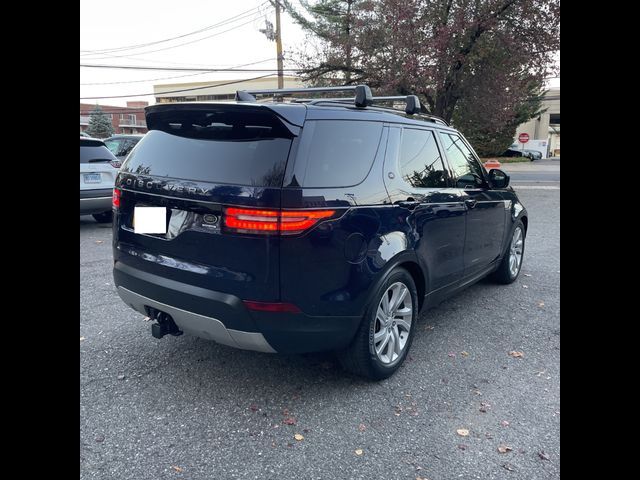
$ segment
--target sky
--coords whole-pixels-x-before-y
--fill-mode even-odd
[[[80,65],[93,65],[192,68],[226,68],[249,64],[241,68],[270,70],[262,72],[208,72],[120,69],[80,67],[80,102],[124,107],[127,101],[146,100],[151,104],[155,103],[153,95],[143,96],[138,94],[153,94],[153,84],[230,80],[267,75],[276,71],[276,44],[259,31],[268,19],[275,26],[274,8],[265,0],[111,0],[107,3],[96,0],[83,0],[80,5]],[[305,35],[286,13],[281,14],[283,47],[285,52],[284,68],[293,67],[285,61],[287,51],[296,49],[304,43]],[[165,42],[160,41],[208,28],[204,31]],[[559,86],[559,80],[553,79],[549,86]],[[133,95],[130,99],[115,97]],[[274,74],[274,88],[278,85]],[[97,99],[86,97],[110,97]]]
[[[154,103],[154,96],[139,96],[128,98],[83,99],[83,97],[104,97],[153,93],[153,84],[230,80],[255,77],[276,72],[276,44],[258,30],[265,27],[265,18],[275,25],[274,8],[266,0],[126,0],[111,0],[107,3],[96,0],[83,0],[80,5],[80,64],[191,68],[227,68],[261,61],[243,68],[272,70],[267,72],[207,72],[115,69],[80,67],[80,92],[81,102],[125,107],[127,100],[145,100]],[[281,15],[283,47],[285,51],[294,49],[303,42],[305,35],[285,12]],[[133,49],[112,51],[117,48],[141,45],[187,34],[238,17],[227,23],[196,34],[170,41]],[[278,85],[274,75],[274,89]]]

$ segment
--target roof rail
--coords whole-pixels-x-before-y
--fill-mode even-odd
[[[236,91],[235,101],[239,101],[256,102],[256,95],[271,95],[278,96],[302,93],[354,92],[356,97],[326,98],[299,98],[291,100],[297,103],[307,103],[311,104],[328,103],[354,104],[357,108],[363,108],[379,102],[398,101],[404,101],[406,104],[404,111],[407,115],[418,115],[437,123],[441,123],[448,126],[448,123],[439,117],[421,112],[421,105],[419,99],[416,95],[394,96],[384,96],[374,97],[371,92],[370,88],[366,85],[353,85],[349,86],[323,87],[294,88],[276,89],[244,90],[240,90]],[[389,107],[392,110],[397,111],[399,110]]]
[[[320,93],[344,91],[355,92],[354,102],[356,107],[363,108],[371,103],[372,95],[370,88],[366,85],[355,85],[353,86],[321,87],[297,88],[273,89],[251,90],[245,90],[237,91],[235,99],[238,101],[256,101],[255,95],[275,95],[280,96],[289,94],[304,93]]]
[[[407,115],[421,114],[421,105],[419,99],[416,95],[408,95],[404,96],[388,96],[372,97],[371,101],[371,105],[379,102],[394,101],[406,101],[405,112]],[[343,98],[306,99],[294,99],[293,102],[300,103],[308,103],[312,104],[327,103],[350,103],[354,101],[354,98],[345,97]],[[399,109],[389,108],[393,110],[397,111]],[[431,116],[431,117],[439,119],[439,117]]]

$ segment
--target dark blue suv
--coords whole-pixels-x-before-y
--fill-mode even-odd
[[[487,173],[464,137],[437,117],[421,114],[417,97],[372,97],[368,86],[301,89],[315,95],[318,90],[353,90],[355,98],[257,102],[257,95],[292,95],[300,92],[289,90],[238,92],[235,102],[159,104],[145,108],[149,132],[124,162],[115,184],[113,233],[114,277],[119,296],[131,307],[156,321],[151,327],[154,337],[187,333],[238,348],[267,352],[300,353],[335,349],[346,369],[373,379],[387,378],[403,363],[415,333],[418,313],[489,274],[501,283],[514,282],[520,271],[528,222],[526,211],[509,184],[509,177],[498,169]],[[406,104],[405,110],[393,108],[401,101]],[[375,106],[392,101],[391,107]]]

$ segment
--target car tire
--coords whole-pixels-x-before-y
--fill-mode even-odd
[[[522,262],[524,258],[526,230],[521,220],[518,220],[515,224],[510,238],[508,247],[497,270],[492,275],[492,279],[501,284],[509,284],[514,282],[518,277],[522,267]]]
[[[109,212],[105,212],[92,215],[96,222],[101,223],[108,223],[112,222],[113,216],[113,212],[111,211],[107,211]]]
[[[338,356],[344,369],[360,376],[373,380],[381,380],[389,377],[397,371],[404,361],[410,348],[415,332],[418,313],[418,298],[414,280],[407,270],[395,267],[377,290],[362,320],[354,339],[348,348],[340,352]]]

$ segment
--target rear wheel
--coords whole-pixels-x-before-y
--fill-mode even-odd
[[[359,375],[375,380],[387,378],[397,370],[406,358],[413,338],[417,317],[418,301],[416,288],[412,276],[404,269],[396,267],[376,293],[375,299],[367,310],[352,344],[340,354],[341,363],[345,369]]]
[[[518,220],[514,228],[508,250],[504,256],[497,270],[493,273],[492,278],[499,283],[506,284],[510,284],[516,280],[520,272],[524,253],[525,243],[525,230],[522,221]]]
[[[92,215],[95,220],[99,223],[107,223],[112,222],[113,215],[113,211],[107,211],[109,212],[105,212]]]

